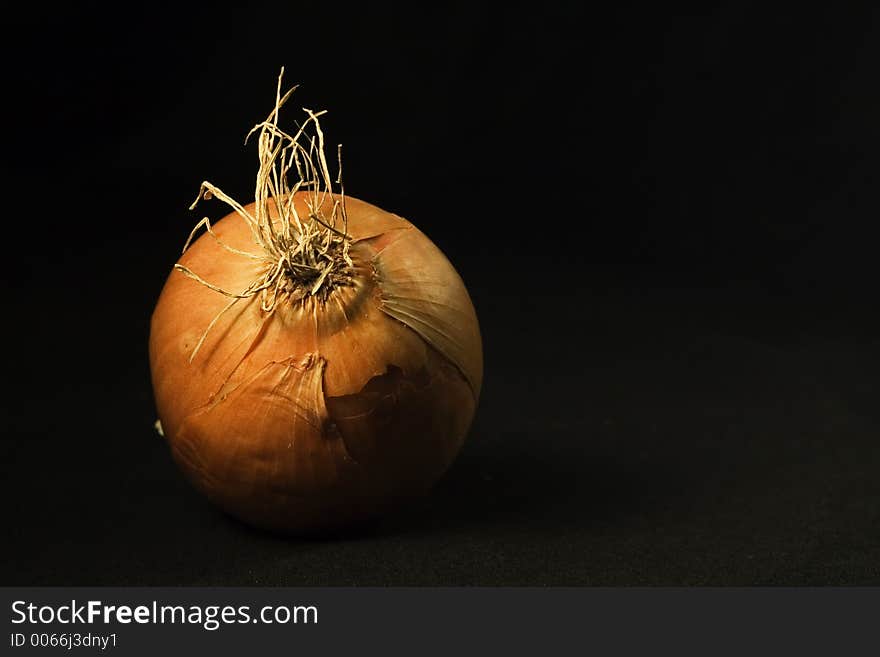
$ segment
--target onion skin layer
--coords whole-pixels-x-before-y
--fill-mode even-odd
[[[158,413],[174,459],[194,487],[228,513],[258,527],[294,534],[334,533],[373,519],[406,499],[422,494],[448,469],[462,445],[474,415],[482,380],[482,347],[477,317],[464,284],[445,256],[423,233],[403,218],[348,196],[346,202],[354,285],[337,288],[325,304],[312,297],[293,303],[282,297],[271,315],[261,310],[258,296],[237,302],[211,330],[192,363],[188,360],[203,332],[229,299],[174,270],[168,277],[152,317],[149,350],[153,386]],[[178,261],[221,289],[237,293],[257,278],[263,264],[223,249],[209,234],[202,235]],[[245,222],[232,213],[214,225],[214,233],[228,246],[251,253],[257,247]],[[308,216],[302,195],[295,198],[300,216]]]

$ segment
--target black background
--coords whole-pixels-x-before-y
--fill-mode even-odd
[[[875,400],[880,354],[876,252],[880,161],[880,31],[870,3],[770,11],[765,3],[613,3],[613,9],[585,10],[580,3],[487,4],[468,2],[427,8],[417,3],[275,3],[235,9],[149,4],[28,9],[5,20],[4,220],[5,324],[2,466],[5,495],[2,584],[452,584],[880,584],[880,415]],[[289,83],[302,83],[293,105],[331,110],[323,124],[331,142],[343,142],[346,192],[412,219],[443,249],[467,282],[481,321],[487,363],[483,394],[468,445],[434,493],[365,533],[335,540],[295,540],[256,532],[222,515],[188,488],[156,433],[146,350],[151,309],[196,215],[186,210],[203,178],[242,200],[252,195],[256,156],[242,136],[271,109],[278,70],[284,64]],[[203,206],[216,219],[226,211],[216,203]]]

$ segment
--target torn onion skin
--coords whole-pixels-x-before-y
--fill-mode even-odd
[[[174,459],[194,487],[226,512],[250,524],[270,530],[301,535],[335,533],[356,527],[427,491],[450,466],[464,441],[476,410],[482,380],[482,346],[477,318],[465,285],[443,253],[413,223],[365,202],[346,196],[350,264],[348,283],[331,289],[328,296],[280,297],[270,313],[261,308],[258,296],[240,300],[216,322],[190,363],[195,345],[229,299],[175,270],[168,277],[152,316],[149,355],[157,410]],[[213,236],[205,233],[188,248],[178,262],[224,290],[242,290],[259,277],[260,263],[220,247],[217,240],[246,253],[255,249],[250,230],[233,213],[213,225]],[[294,200],[302,216],[309,214],[304,193],[297,192]]]

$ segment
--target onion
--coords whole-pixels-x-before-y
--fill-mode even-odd
[[[477,317],[463,281],[441,251],[408,220],[344,194],[340,177],[332,181],[324,153],[324,140],[317,114],[305,109],[307,117],[295,134],[285,133],[278,126],[279,111],[294,89],[282,96],[280,75],[274,108],[267,120],[257,125],[260,161],[254,203],[243,207],[210,183],[203,183],[198,199],[217,197],[235,210],[214,225],[206,218],[198,224],[166,282],[152,316],[149,350],[152,380],[161,428],[175,461],[195,488],[225,511],[257,527],[292,533],[333,532],[363,523],[428,490],[452,463],[466,436],[476,408],[482,380],[482,349]],[[194,233],[204,225],[206,232],[194,240]]]

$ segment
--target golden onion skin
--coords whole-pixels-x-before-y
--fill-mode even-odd
[[[153,386],[159,418],[177,464],[195,488],[228,513],[258,527],[295,534],[329,533],[356,526],[425,491],[446,471],[460,449],[473,418],[482,382],[482,348],[477,316],[463,282],[441,251],[419,230],[403,218],[348,196],[346,200],[353,284],[335,289],[326,303],[309,296],[296,302],[280,298],[272,313],[261,311],[259,297],[241,300],[217,321],[191,363],[190,355],[210,323],[230,299],[175,270],[169,275],[152,316],[149,350]],[[265,265],[222,248],[212,236],[204,233],[185,253],[178,262],[225,291],[240,291],[256,280]],[[214,234],[228,246],[253,253],[258,248],[246,223],[233,213],[214,225]],[[295,197],[300,216],[308,216],[303,195]]]

